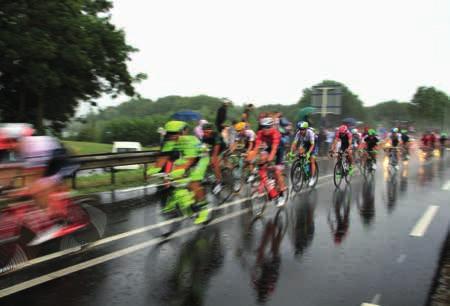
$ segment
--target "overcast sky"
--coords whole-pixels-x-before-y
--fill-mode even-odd
[[[333,79],[344,83],[368,105],[392,99],[408,102],[419,85],[435,86],[450,94],[450,0],[440,0],[239,0],[115,0],[112,21],[126,32],[127,41],[141,51],[134,54],[130,66],[132,72],[146,72],[149,79],[137,86],[139,92],[145,97],[153,99],[174,94],[187,96],[201,94],[230,98],[237,103],[253,102],[259,105],[270,103],[293,104],[300,98],[303,89],[326,79]],[[101,106],[116,105],[125,99],[114,100],[102,99]]]

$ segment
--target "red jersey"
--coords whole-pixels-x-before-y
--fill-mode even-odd
[[[263,142],[267,144],[267,146],[272,148],[274,147],[277,149],[280,143],[281,139],[281,134],[275,127],[272,128],[268,130],[259,130],[257,133],[255,144],[255,148],[259,148]]]

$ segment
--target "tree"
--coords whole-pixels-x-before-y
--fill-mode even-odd
[[[450,113],[450,100],[447,94],[432,87],[425,87],[423,86],[418,88],[412,99],[411,103],[413,104],[413,112],[418,121],[423,125],[430,125],[434,127],[438,127],[445,128],[446,123],[449,119]]]
[[[413,107],[411,103],[399,102],[395,100],[391,100],[374,105],[375,106],[366,107],[366,112],[369,120],[373,123],[382,123],[390,124],[396,120],[409,121],[413,119],[412,108]]]
[[[343,84],[336,81],[330,80],[325,80],[315,86],[340,86],[342,90],[342,118],[349,117],[354,117],[359,120],[365,120],[366,114],[363,106],[363,102],[359,99],[357,95],[353,93],[350,89]],[[298,104],[299,109],[311,105],[312,99],[313,88],[311,87],[303,90],[303,95],[299,101]]]
[[[104,93],[114,95],[121,93],[132,95],[136,94],[132,83],[145,77],[142,73],[134,77],[129,73],[126,63],[131,53],[137,51],[125,42],[124,33],[111,24],[109,12],[112,7],[111,0],[48,0],[44,1],[22,0],[11,1],[1,0],[0,10],[0,102],[1,119],[5,121],[25,121],[34,123],[36,128],[42,133],[46,126],[55,130],[60,130],[74,113],[79,102],[99,97]]]

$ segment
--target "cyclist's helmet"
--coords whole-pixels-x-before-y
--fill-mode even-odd
[[[338,133],[340,134],[344,134],[348,132],[348,127],[345,125],[341,125],[338,129]]]
[[[0,150],[7,150],[12,149],[16,146],[18,142],[22,137],[31,136],[33,135],[35,131],[32,126],[33,125],[28,124],[16,123],[9,123],[0,125]]]
[[[403,134],[407,134],[407,130],[406,129],[402,129],[401,132]]]
[[[368,135],[372,136],[376,136],[376,131],[373,129],[369,129],[368,131]]]
[[[441,137],[447,137],[448,136],[446,132],[442,132],[441,135]]]
[[[241,132],[241,131],[245,130],[246,126],[246,123],[244,122],[240,122],[236,124],[235,123],[234,127],[237,132]]]
[[[299,121],[297,124],[297,128],[300,129],[307,129],[309,126],[308,122],[304,121]]]
[[[357,134],[358,132],[359,131],[355,128],[354,127],[351,131],[352,134]]]
[[[182,132],[187,126],[187,123],[183,121],[177,121],[173,120],[175,121],[170,121],[165,124],[164,128],[167,132],[168,133],[178,133]]]
[[[394,133],[398,133],[399,132],[398,128],[394,127],[396,128],[392,128],[391,132]]]
[[[261,121],[259,122],[261,127],[264,128],[269,128],[273,126],[274,125],[274,121],[273,118],[269,117],[265,117],[259,120]]]

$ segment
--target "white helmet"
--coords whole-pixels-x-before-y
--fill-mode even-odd
[[[265,118],[260,119],[260,126],[263,127],[272,127],[274,125],[274,121],[273,118],[269,117],[265,117]]]
[[[352,134],[354,134],[358,133],[358,130],[355,128],[354,127],[351,131]]]

